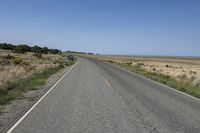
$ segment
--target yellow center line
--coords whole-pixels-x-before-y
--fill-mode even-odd
[[[104,77],[103,78],[106,84],[110,87],[112,86],[110,82]]]

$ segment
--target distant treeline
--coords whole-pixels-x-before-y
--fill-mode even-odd
[[[74,51],[66,51],[69,53],[73,53],[82,54],[86,54],[93,55],[93,53],[80,52]]]
[[[62,52],[61,50],[55,49],[50,49],[47,47],[34,46],[29,46],[25,44],[19,45],[15,45],[7,43],[0,43],[0,49],[11,50],[16,53],[26,54],[24,53],[28,52],[32,52],[36,55],[35,56],[41,57],[43,53],[44,54],[61,54]]]

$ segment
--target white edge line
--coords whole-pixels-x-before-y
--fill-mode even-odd
[[[114,64],[112,64],[105,62],[106,63],[114,66],[122,70],[124,70],[128,72],[136,75],[142,78],[150,81],[157,84],[165,87],[169,89],[184,95],[194,99],[200,101],[200,99],[186,93],[180,91],[176,89],[163,84],[155,81],[151,79],[147,78],[132,71],[119,66]]]
[[[52,87],[38,100],[25,114],[11,127],[7,132],[7,133],[11,133],[24,119],[36,106],[40,103],[51,90],[53,90],[54,87],[68,74],[78,63],[77,61],[77,63],[73,65],[70,69],[67,69],[65,73]]]

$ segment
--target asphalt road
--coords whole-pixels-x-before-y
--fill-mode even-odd
[[[108,64],[92,60],[80,58],[79,62],[47,96],[36,106],[14,130],[13,133],[151,133],[149,132],[155,133],[159,132],[164,133],[200,133],[200,101],[182,94],[133,74]]]

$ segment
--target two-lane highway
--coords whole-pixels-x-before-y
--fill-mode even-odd
[[[16,127],[13,131],[13,133],[151,133],[149,132],[155,133],[159,132],[164,133],[200,133],[200,101],[177,92],[131,73],[108,64],[89,59],[79,58],[79,62],[59,83]]]

